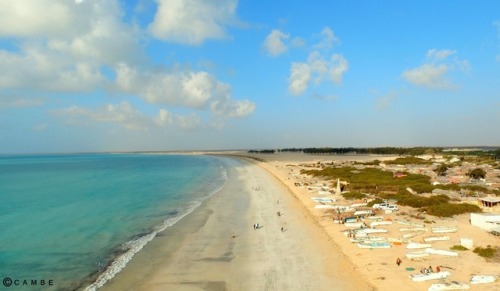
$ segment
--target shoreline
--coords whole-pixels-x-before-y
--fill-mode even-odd
[[[200,207],[171,227],[163,231],[134,256],[127,266],[99,290],[314,290],[329,290],[333,287],[342,290],[369,290],[374,289],[360,278],[353,280],[355,273],[354,265],[346,269],[347,260],[303,209],[303,205],[272,175],[255,163],[241,158],[229,157],[231,165],[228,170],[228,181],[222,190],[205,200]],[[256,230],[251,227],[255,223],[259,223],[263,227]],[[277,217],[277,211],[281,211],[285,215]]]

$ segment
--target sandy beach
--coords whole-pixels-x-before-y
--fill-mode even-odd
[[[442,270],[450,271],[452,275],[448,281],[459,281],[468,283],[473,274],[484,274],[499,275],[500,265],[496,262],[489,262],[471,251],[462,251],[455,257],[435,255],[416,259],[408,259],[404,256],[408,251],[404,244],[397,244],[388,249],[361,249],[347,238],[342,232],[347,229],[344,225],[333,223],[332,214],[323,209],[315,209],[315,204],[310,197],[319,195],[316,191],[304,187],[298,187],[295,182],[312,185],[327,185],[332,187],[332,181],[324,181],[305,175],[300,175],[301,164],[305,162],[311,163],[353,160],[361,161],[391,159],[391,157],[350,156],[336,156],[289,154],[279,154],[275,155],[254,155],[254,158],[266,161],[257,163],[279,179],[304,206],[315,221],[326,232],[328,237],[356,267],[356,271],[360,273],[365,281],[367,281],[378,290],[392,290],[396,289],[411,290],[427,290],[432,283],[437,283],[441,281],[413,282],[408,275],[418,273],[421,268],[441,266]],[[448,226],[454,226],[458,227],[458,232],[447,234],[451,238],[446,241],[439,241],[432,244],[434,249],[449,250],[451,246],[460,245],[460,238],[472,238],[475,246],[498,246],[499,238],[469,224],[469,214],[465,214],[451,218],[440,218],[427,215],[426,220],[434,221],[433,225]],[[400,206],[400,211],[389,214],[382,214],[386,220],[395,222],[391,225],[383,227],[388,230],[386,237],[402,236],[399,229],[406,226],[395,223],[396,219],[413,220],[403,213],[410,213],[412,208]],[[500,290],[500,281],[495,283],[480,285],[472,285],[470,290]],[[341,195],[332,195],[337,204],[350,205],[354,201],[346,201]],[[412,241],[423,243],[423,237],[433,234],[429,232],[416,238]],[[399,267],[396,263],[397,257],[403,261]],[[423,222],[413,218],[414,223]],[[405,268],[412,268],[415,270],[409,271]]]
[[[101,290],[373,290],[374,288],[344,254],[345,250],[339,249],[337,243],[324,230],[317,219],[285,184],[279,182],[278,175],[274,176],[255,163],[237,159],[232,161],[233,165],[228,172],[228,182],[221,191],[205,201],[202,206],[173,226],[164,231],[135,256],[126,268],[104,286]],[[260,224],[260,229],[253,229],[256,223]]]

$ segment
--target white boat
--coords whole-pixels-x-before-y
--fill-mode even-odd
[[[390,237],[385,239],[389,242],[402,243],[408,243],[408,241],[406,239],[402,238],[394,238]]]
[[[400,228],[399,231],[404,232],[424,232],[428,231],[428,229],[423,227],[414,227],[410,228]]]
[[[327,191],[318,191],[318,194],[321,195],[331,195],[331,192]]]
[[[432,227],[432,232],[435,233],[453,233],[457,231],[457,227]]]
[[[367,243],[359,243],[357,244],[359,248],[367,248],[371,249],[378,248],[390,248],[391,246],[391,244],[386,242],[369,242]]]
[[[351,238],[350,237],[350,241],[354,243],[361,243],[378,242],[387,242],[387,240],[385,238],[381,237],[369,236],[365,236],[367,237]]]
[[[357,229],[356,232],[358,233],[362,232],[363,233],[369,234],[374,233],[385,233],[389,232],[385,229],[375,229],[367,228],[363,228],[361,229]]]
[[[431,280],[442,279],[447,278],[451,275],[450,272],[446,271],[443,271],[439,272],[433,272],[426,274],[419,273],[417,274],[413,274],[409,276],[413,281],[417,282],[421,282]]]
[[[463,290],[470,289],[470,287],[467,283],[463,282],[453,281],[452,282],[440,283],[436,283],[431,285],[428,289],[428,291],[432,291],[451,290]]]
[[[417,243],[411,242],[413,243],[408,243],[406,247],[408,248],[406,249],[413,249],[430,248],[431,246],[431,244],[427,244]]]
[[[426,248],[428,249],[424,250],[430,254],[438,255],[453,256],[458,256],[458,253],[456,252],[444,250],[435,249],[431,248]]]
[[[314,202],[321,203],[332,203],[336,200],[335,199],[323,197],[311,197],[311,198]]]
[[[403,238],[407,239],[410,238],[424,234],[424,232],[410,232],[412,233],[407,233],[403,235]]]
[[[482,284],[491,283],[495,282],[498,278],[498,276],[492,275],[473,275],[470,280],[470,284]]]
[[[373,213],[373,211],[369,210],[357,210],[359,211],[355,211],[353,215],[357,216],[360,215],[372,215]]]
[[[420,251],[418,252],[410,252],[406,253],[406,257],[410,259],[416,258],[420,258],[429,256],[429,253],[428,253],[424,251]]]
[[[417,227],[421,227],[425,226],[423,224],[415,223],[414,223],[410,221],[398,219],[396,219],[396,221],[398,224]]]
[[[345,222],[344,225],[345,227],[352,228],[358,228],[364,225],[364,222]]]
[[[448,236],[434,236],[430,237],[426,237],[424,238],[424,242],[428,242],[441,241],[445,241],[450,239],[450,237]]]
[[[370,227],[372,228],[376,226],[385,225],[392,225],[392,221],[375,221],[370,223]]]

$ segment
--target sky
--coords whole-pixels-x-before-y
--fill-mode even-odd
[[[496,0],[472,1],[459,0],[379,1],[357,0],[240,0],[0,0],[0,153],[42,153],[65,152],[258,149],[298,147],[466,146],[479,145],[500,146],[500,2]]]

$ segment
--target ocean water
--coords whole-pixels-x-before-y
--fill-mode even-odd
[[[80,154],[74,155],[20,156],[0,156],[0,279],[3,284],[18,284],[14,290],[30,290],[41,289],[66,290],[84,287],[95,281],[91,288],[100,286],[122,268],[130,259],[137,252],[160,231],[175,223],[200,205],[203,200],[217,192],[227,180],[224,159],[208,156],[128,154]]]

